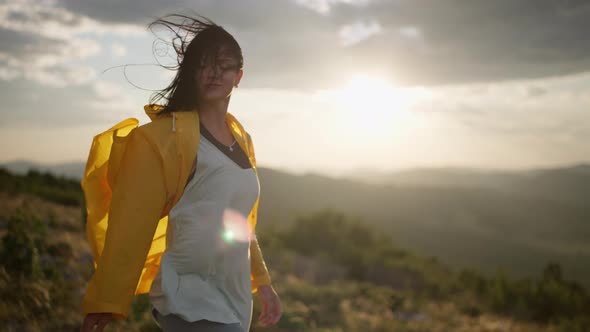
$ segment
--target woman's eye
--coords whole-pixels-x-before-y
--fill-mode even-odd
[[[200,63],[199,68],[203,70],[208,69],[217,69],[221,71],[239,70],[238,69],[238,65],[233,63],[227,64],[219,64],[215,65],[210,63]]]

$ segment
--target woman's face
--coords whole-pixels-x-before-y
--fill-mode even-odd
[[[209,102],[229,98],[234,87],[237,86],[244,72],[240,68],[239,61],[233,57],[224,54],[220,52],[217,58],[209,57],[204,57],[197,72],[197,81],[199,92],[199,101]]]

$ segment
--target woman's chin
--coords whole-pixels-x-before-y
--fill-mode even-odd
[[[229,94],[215,93],[210,93],[212,94],[207,94],[201,97],[201,100],[206,103],[214,103],[226,100],[229,98]]]

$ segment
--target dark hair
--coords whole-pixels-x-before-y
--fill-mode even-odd
[[[167,87],[154,93],[150,99],[150,104],[155,104],[164,100],[162,104],[163,108],[160,114],[175,111],[190,111],[198,109],[198,87],[196,73],[203,60],[211,57],[215,62],[222,48],[229,55],[239,61],[239,69],[243,68],[243,57],[241,48],[233,36],[223,28],[204,17],[195,18],[178,14],[173,14],[157,19],[147,27],[155,34],[153,27],[161,26],[173,33],[172,41],[166,41],[159,37],[154,43],[154,52],[157,51],[158,42],[163,43],[175,50],[176,64],[172,66],[161,65],[168,69],[176,71],[175,77]]]

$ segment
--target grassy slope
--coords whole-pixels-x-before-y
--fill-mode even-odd
[[[376,331],[558,331],[556,326],[541,325],[527,320],[516,320],[510,315],[494,314],[482,298],[470,290],[449,290],[456,284],[457,273],[432,258],[420,257],[391,246],[390,241],[378,242],[370,229],[363,226],[348,228],[345,223],[340,227],[312,228],[319,221],[344,218],[338,214],[326,213],[307,218],[311,233],[298,233],[288,227],[278,230],[261,228],[259,236],[277,288],[282,296],[285,313],[278,327],[266,330],[253,326],[253,331],[349,331],[365,330]],[[46,225],[48,233],[46,239],[49,244],[66,244],[70,250],[52,251],[54,262],[67,277],[69,297],[53,296],[53,307],[39,309],[28,297],[31,289],[53,289],[52,284],[64,279],[41,278],[24,284],[25,294],[19,291],[10,279],[0,279],[0,291],[11,296],[4,298],[0,309],[1,325],[16,331],[26,327],[33,331],[50,330],[51,323],[58,330],[76,330],[81,320],[78,307],[83,288],[91,273],[92,265],[81,222],[81,207],[74,204],[64,205],[48,200],[48,190],[41,188],[49,183],[51,188],[67,188],[58,194],[57,202],[73,202],[78,193],[71,182],[34,176],[30,179],[3,174],[3,185],[13,183],[0,191],[0,236],[5,236],[10,217],[20,208]],[[157,331],[149,317],[147,297],[143,296],[137,298],[130,320],[112,325],[110,331]],[[371,250],[353,260],[350,251],[362,243],[377,243]],[[8,298],[24,305],[18,312],[7,310]],[[346,237],[329,230],[351,230]],[[46,297],[40,296],[41,302],[48,301]],[[256,305],[254,318],[260,309]],[[13,319],[18,314],[21,321]],[[314,233],[318,239],[310,238]]]
[[[334,265],[329,269],[324,262],[289,251],[278,252],[266,249],[268,263],[272,270],[276,288],[280,292],[284,308],[284,314],[279,326],[271,328],[261,328],[253,325],[251,331],[389,331],[393,329],[399,331],[492,331],[511,326],[510,331],[551,331],[552,328],[542,327],[535,323],[515,322],[509,318],[487,313],[473,317],[449,301],[440,302],[417,296],[400,283],[397,288],[343,279],[342,268]],[[48,331],[76,331],[82,318],[77,305],[81,299],[82,290],[91,273],[91,259],[79,220],[79,209],[45,201],[34,196],[24,194],[13,196],[0,193],[1,218],[5,220],[18,207],[24,207],[42,220],[51,224],[48,237],[51,243],[65,242],[71,246],[73,253],[62,267],[75,268],[75,278],[68,282],[78,286],[70,291],[73,300],[55,304],[43,315],[34,314],[36,308],[24,308],[28,317],[21,317],[20,321],[13,321],[0,313],[5,331]],[[109,327],[106,331],[159,331],[148,315],[147,297],[142,296],[137,299],[130,320],[117,322]],[[20,292],[0,283],[1,292]],[[33,287],[47,287],[46,283],[37,281]],[[261,310],[255,300],[255,318]],[[22,301],[28,293],[20,295]],[[411,274],[406,278],[411,281]]]
[[[325,208],[331,208],[351,216],[356,216],[379,229],[388,233],[399,246],[426,256],[436,256],[451,266],[462,268],[474,267],[492,276],[500,268],[517,277],[534,276],[551,260],[561,262],[567,277],[575,279],[590,287],[590,222],[590,205],[587,200],[590,195],[590,165],[579,165],[574,167],[525,171],[479,171],[464,169],[427,169],[372,176],[373,186],[361,182],[313,175],[297,176],[264,168],[260,170],[261,177],[262,199],[260,214],[261,227],[271,226],[280,228],[289,224],[298,215],[306,215]],[[82,165],[52,165],[52,171],[61,172],[65,169],[82,169]],[[22,162],[11,166],[22,170],[31,163]],[[356,172],[354,178],[371,178],[370,174]]]

